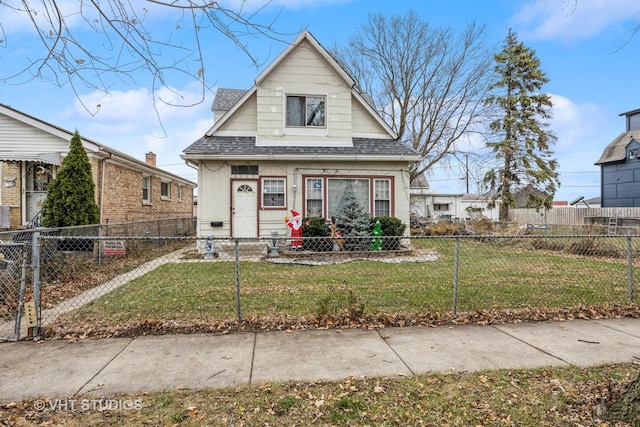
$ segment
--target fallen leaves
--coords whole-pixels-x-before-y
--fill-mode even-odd
[[[297,317],[288,315],[264,316],[247,316],[241,321],[233,319],[205,319],[185,320],[137,319],[120,324],[105,324],[98,322],[73,322],[58,323],[40,328],[44,339],[64,339],[70,341],[89,338],[132,337],[147,335],[204,333],[215,333],[284,331],[291,333],[297,330],[320,329],[382,329],[392,327],[430,327],[464,325],[479,325],[547,321],[560,321],[580,319],[602,319],[607,318],[640,317],[640,305],[612,303],[595,306],[579,306],[564,308],[543,308],[482,310],[459,313],[404,313],[377,315],[362,315],[356,318],[349,316],[327,316],[313,315]],[[391,334],[383,333],[381,338],[388,339]]]

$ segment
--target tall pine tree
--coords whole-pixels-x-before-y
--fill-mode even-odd
[[[77,129],[71,140],[69,154],[62,160],[62,165],[55,178],[48,188],[47,196],[42,206],[42,219],[41,224],[46,227],[59,227],[95,224],[99,223],[99,209],[95,200],[95,190],[91,166],[86,152],[82,145],[81,138]]]
[[[489,89],[496,94],[487,99],[487,104],[497,108],[501,117],[490,124],[491,131],[496,136],[496,140],[487,142],[487,146],[492,149],[500,165],[488,171],[483,180],[494,191],[490,206],[495,206],[497,199],[501,199],[499,216],[501,221],[507,221],[509,208],[515,206],[514,191],[528,186],[538,191],[531,191],[526,202],[527,207],[550,208],[559,182],[557,173],[558,163],[552,156],[551,146],[557,139],[553,133],[545,128],[549,126],[544,120],[551,118],[550,110],[552,103],[549,95],[540,92],[543,85],[549,81],[540,68],[540,62],[533,50],[518,42],[516,33],[510,29],[502,50],[494,56],[497,80]]]

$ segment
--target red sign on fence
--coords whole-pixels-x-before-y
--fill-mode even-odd
[[[118,240],[107,240],[103,242],[103,255],[123,255],[126,253],[126,249],[124,241]]]

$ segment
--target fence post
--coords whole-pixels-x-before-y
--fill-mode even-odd
[[[459,262],[459,258],[460,238],[456,237],[455,243],[454,266],[454,272],[453,295],[453,315],[457,314],[457,310],[458,288],[458,280]]]
[[[235,261],[236,283],[236,301],[238,321],[242,322],[241,300],[240,295],[240,277],[239,254],[239,241],[237,237],[235,240]]]
[[[27,266],[27,261],[29,256],[28,249],[28,243],[25,242],[23,248],[22,252],[21,275],[20,287],[19,294],[18,307],[15,327],[14,330],[14,341],[19,341],[20,337],[22,314],[24,307],[24,302],[26,286]]]
[[[103,241],[102,239],[103,235],[102,226],[98,226],[98,239],[97,256],[98,262],[97,260],[98,265],[101,265],[102,261],[102,247]]]
[[[41,240],[39,231],[34,231],[32,238],[32,252],[33,274],[33,290],[34,294],[33,296],[36,309],[37,325],[33,330],[33,335],[35,336],[39,335],[39,329],[41,325],[40,294],[40,254]]]
[[[634,297],[633,293],[634,289],[633,290],[634,285],[633,280],[633,262],[632,243],[632,239],[629,234],[627,237],[627,267],[628,273],[627,271],[628,281],[628,295],[629,303],[633,303]]]

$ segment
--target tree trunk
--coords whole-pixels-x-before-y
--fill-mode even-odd
[[[628,384],[627,384],[623,393],[618,400],[612,403],[608,409],[607,418],[611,421],[620,421],[628,423],[633,426],[636,427],[640,426],[640,375],[634,380]]]

